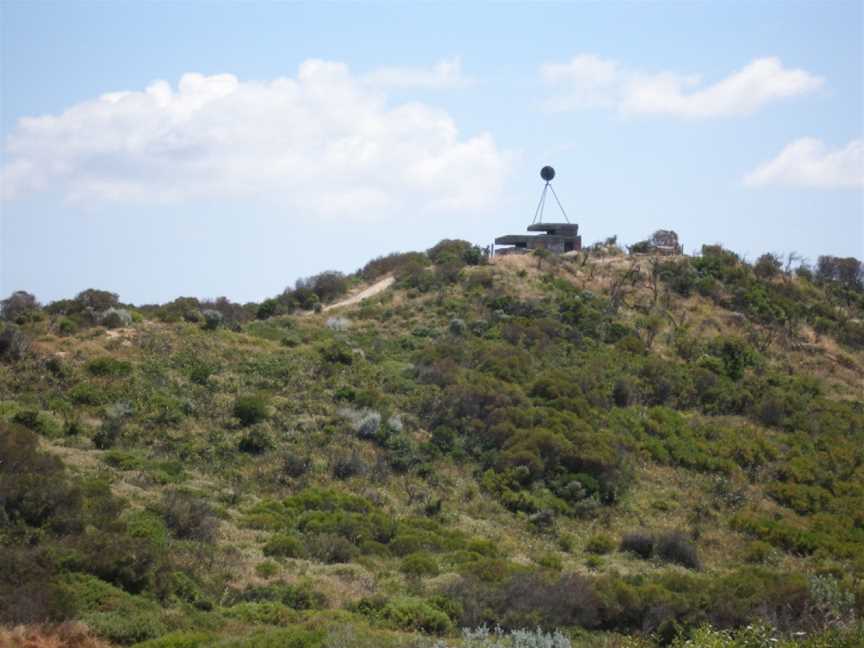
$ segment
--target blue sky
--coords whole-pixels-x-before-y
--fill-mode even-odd
[[[558,169],[555,188],[586,243],[616,234],[628,244],[662,227],[677,229],[688,251],[718,241],[752,259],[765,251],[864,256],[864,58],[861,2],[376,3],[172,2],[5,2],[0,5],[2,24],[2,92],[3,184],[0,294],[26,288],[44,301],[70,296],[88,287],[110,289],[133,303],[165,301],[180,295],[255,300],[277,293],[297,278],[331,268],[352,272],[372,257],[398,250],[426,249],[445,236],[487,244],[497,235],[521,232],[530,221],[542,186],[537,170],[546,163]]]

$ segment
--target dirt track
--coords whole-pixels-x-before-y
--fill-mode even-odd
[[[325,306],[321,312],[326,312],[338,308],[357,304],[366,299],[381,293],[393,284],[395,280],[391,275],[382,279],[363,290],[341,301]]]

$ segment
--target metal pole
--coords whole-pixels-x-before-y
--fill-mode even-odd
[[[532,221],[532,225],[537,221],[539,215],[540,221],[542,224],[542,215],[546,197],[547,191],[550,187],[549,183],[547,182],[541,194],[541,198],[535,211],[535,215]]]
[[[556,201],[564,216],[566,222],[569,224],[569,218],[568,218],[564,209],[553,188],[547,182],[547,186],[549,186]]]

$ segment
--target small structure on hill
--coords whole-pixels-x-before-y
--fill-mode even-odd
[[[678,236],[675,231],[662,229],[654,232],[650,239],[640,241],[628,247],[630,254],[651,254],[665,256],[678,255],[683,254],[683,247],[679,242]]]
[[[550,166],[544,166],[541,170],[540,174],[545,183],[532,223],[527,229],[530,232],[543,232],[539,234],[527,235],[514,234],[495,238],[495,246],[508,246],[501,249],[496,249],[494,254],[518,254],[540,249],[559,254],[581,250],[581,238],[578,233],[578,225],[570,222],[551,184],[555,176],[555,170]],[[549,192],[551,192],[566,222],[548,223],[543,223],[543,215],[546,199]]]

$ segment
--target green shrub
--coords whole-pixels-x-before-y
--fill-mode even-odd
[[[220,327],[224,322],[224,317],[222,313],[216,310],[210,309],[201,310],[201,314],[205,320],[202,329],[212,331]]]
[[[121,377],[130,375],[132,372],[132,365],[128,362],[109,357],[102,357],[91,360],[86,366],[88,372],[93,376],[106,377]]]
[[[264,586],[249,587],[242,591],[231,591],[228,595],[223,597],[224,604],[229,606],[244,602],[277,602],[295,610],[304,610],[321,609],[326,607],[327,601],[323,594],[315,590],[307,583],[296,585],[290,585],[282,583],[275,583]]]
[[[273,535],[263,547],[263,553],[267,556],[279,557],[300,558],[305,555],[305,551],[303,543],[299,537],[293,534],[279,533]]]
[[[177,631],[162,636],[157,639],[153,639],[137,644],[134,648],[204,648],[213,644],[216,638],[211,634],[206,632],[190,631]]]
[[[453,627],[447,614],[423,599],[407,597],[401,597],[389,601],[373,614],[373,618],[392,628],[408,631],[417,631],[439,635],[447,632]]]
[[[273,561],[267,560],[256,565],[255,570],[256,575],[263,578],[270,578],[276,575],[280,570],[279,565]]]
[[[82,492],[69,482],[62,463],[57,457],[41,452],[38,447],[38,437],[28,430],[16,425],[10,425],[0,421],[0,479],[0,521],[11,523],[21,522],[29,526],[54,528],[59,531],[76,530],[80,524],[80,513],[82,505]]]
[[[246,623],[253,624],[280,625],[284,626],[296,623],[300,619],[297,612],[281,603],[273,602],[243,602],[223,610],[223,614],[228,617],[238,619]]]
[[[571,534],[565,533],[558,536],[557,541],[558,546],[561,551],[568,553],[570,553],[574,550],[576,543],[575,537]]]
[[[328,363],[333,364],[351,365],[354,359],[354,355],[350,347],[343,342],[337,341],[332,341],[325,344],[319,348],[319,352],[323,360]]]
[[[241,425],[246,426],[250,426],[265,420],[268,416],[268,399],[262,395],[245,395],[237,398],[233,408],[233,415],[240,420]]]
[[[203,386],[208,386],[210,377],[215,373],[215,368],[203,362],[196,362],[188,368],[188,375],[191,382]]]
[[[202,592],[197,582],[188,575],[182,572],[175,571],[172,575],[174,594],[181,600],[192,605],[201,610],[207,611],[213,609],[213,604]]]
[[[162,502],[163,516],[166,526],[177,538],[196,540],[203,542],[214,542],[217,528],[217,521],[210,506],[202,499],[184,491],[172,490],[163,494]]]
[[[437,576],[439,573],[439,566],[433,555],[426,552],[419,552],[408,555],[404,558],[400,566],[400,571],[408,576],[420,578],[426,576]]]
[[[107,450],[113,447],[119,438],[123,428],[123,422],[117,418],[110,418],[103,421],[99,428],[93,436],[93,443],[96,448],[102,450]]]
[[[323,630],[308,630],[298,627],[284,628],[263,630],[247,635],[240,639],[232,640],[223,640],[218,643],[219,648],[322,648],[324,636]]]
[[[615,542],[609,535],[600,533],[602,534],[595,534],[590,537],[586,545],[586,551],[593,554],[603,555],[609,553],[615,549]]]
[[[238,444],[238,449],[242,452],[250,454],[261,454],[273,448],[274,444],[270,434],[267,430],[259,427],[255,427],[247,431],[240,440]],[[250,412],[244,410],[243,415],[248,420]],[[238,416],[243,421],[244,419]]]
[[[163,548],[167,546],[168,536],[168,531],[163,520],[157,513],[147,510],[136,510],[130,512],[125,516],[125,520],[128,533],[133,537],[146,539],[153,546],[159,548]]]
[[[133,322],[133,315],[126,309],[112,307],[105,310],[97,315],[97,320],[99,324],[107,328],[112,329],[130,326]]]
[[[555,571],[560,571],[563,567],[563,563],[561,558],[558,554],[549,552],[551,553],[543,553],[535,558],[536,563],[543,568]]]
[[[86,405],[100,405],[106,403],[110,397],[108,393],[101,387],[92,383],[83,382],[76,385],[69,391],[69,397],[75,403]]]
[[[681,532],[674,531],[661,534],[656,539],[654,551],[657,557],[666,562],[678,564],[691,569],[697,570],[701,569],[701,564],[695,544],[691,541]]]
[[[729,337],[717,337],[707,346],[710,353],[721,360],[724,372],[729,378],[735,381],[740,380],[744,374],[744,370],[757,364],[759,360],[758,354],[746,341],[739,338]]]
[[[630,552],[643,559],[648,559],[653,555],[655,541],[653,535],[643,532],[626,533],[622,538],[619,548],[621,552]]]
[[[172,395],[162,392],[158,392],[151,397],[148,409],[148,419],[154,423],[161,425],[175,425],[180,423],[189,411],[189,401],[183,401]]]
[[[426,254],[418,252],[408,252],[406,253],[393,253],[383,257],[379,257],[368,262],[359,273],[366,281],[371,281],[385,274],[392,273],[399,274],[400,269],[413,263],[418,263],[422,266],[428,265],[429,260]]]
[[[311,469],[311,461],[309,457],[295,454],[292,452],[285,452],[281,458],[281,468],[283,473],[289,477],[297,479],[306,474]]]
[[[338,535],[331,533],[321,533],[313,536],[309,540],[309,555],[313,558],[322,562],[329,563],[347,563],[352,561],[359,553],[357,547],[347,539]]]
[[[84,622],[88,625],[95,634],[118,644],[127,645],[150,640],[165,634],[167,630],[158,613],[154,612],[131,609],[122,611],[94,612],[83,617]]]
[[[749,543],[746,548],[743,557],[744,561],[748,563],[761,564],[768,562],[773,552],[772,546],[766,542],[757,540]]]
[[[331,461],[331,472],[336,479],[343,480],[356,476],[365,474],[369,468],[365,462],[355,450],[349,453],[338,453]]]
[[[144,461],[141,457],[131,452],[116,450],[110,450],[103,455],[102,460],[107,464],[122,471],[139,470],[143,467]]]
[[[497,558],[485,558],[478,560],[469,562],[462,565],[458,568],[459,573],[468,578],[477,579],[481,581],[490,583],[503,581],[522,569],[520,566],[505,559]]]
[[[48,437],[57,437],[62,435],[62,425],[48,413],[35,410],[25,409],[17,412],[12,418],[12,423],[16,424]]]
[[[31,345],[30,338],[26,335],[16,326],[6,324],[0,331],[0,360],[11,362],[15,362],[23,358],[29,350]]]
[[[70,336],[76,333],[78,329],[78,324],[73,319],[66,317],[62,317],[57,322],[57,329],[60,335],[65,337]]]

